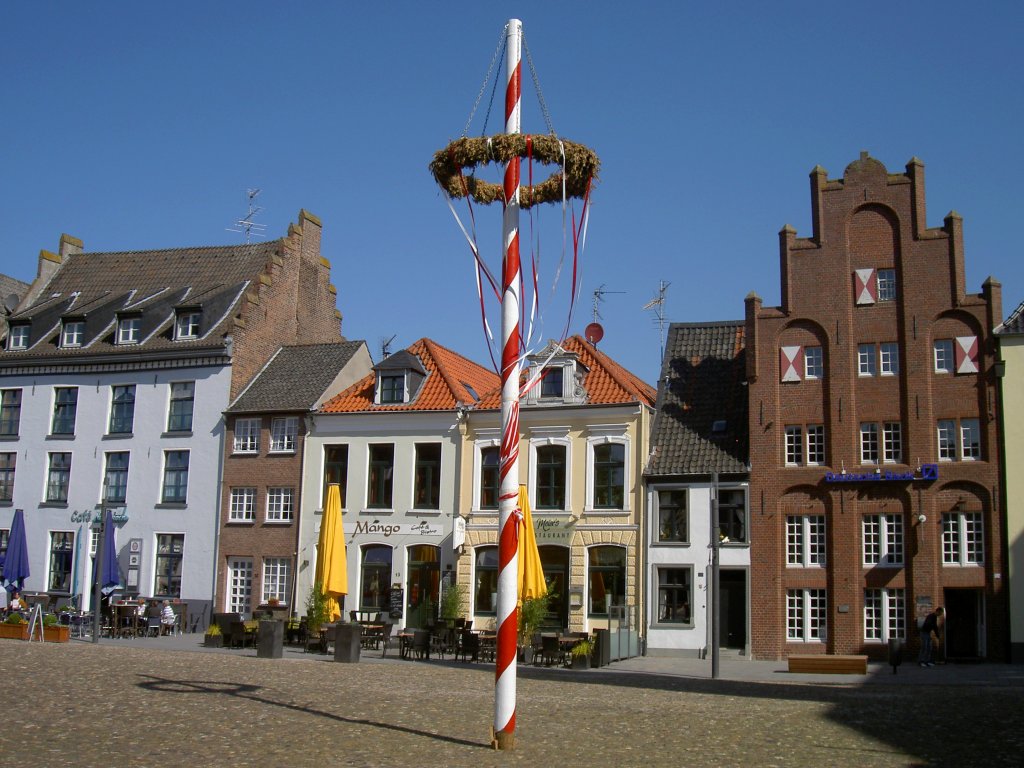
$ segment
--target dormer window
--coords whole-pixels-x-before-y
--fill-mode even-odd
[[[141,318],[137,316],[121,317],[118,322],[117,344],[139,344],[141,337]]]
[[[588,400],[584,382],[589,369],[580,361],[577,354],[570,352],[551,342],[547,347],[529,358],[525,404],[547,406],[581,404]]]
[[[387,375],[381,375],[379,379],[379,402],[382,404],[388,404],[401,403],[405,402],[405,375],[398,375],[389,374]]]
[[[83,344],[85,323],[80,320],[70,320],[63,323],[60,346],[64,348],[70,348],[79,347]]]
[[[561,365],[556,367],[548,367],[544,370],[542,379],[540,385],[540,398],[553,398],[562,399],[564,394],[563,383],[563,373],[564,369]]]
[[[8,341],[8,350],[14,351],[27,349],[29,344],[29,335],[30,327],[27,325],[12,325],[9,330]]]
[[[401,351],[390,356],[374,367],[376,379],[374,401],[376,405],[390,405],[411,403],[415,401],[427,376],[427,372],[421,360],[415,355],[407,351]]]
[[[180,340],[197,339],[200,332],[200,312],[190,310],[188,311],[181,311],[177,314],[175,328],[175,339]]]

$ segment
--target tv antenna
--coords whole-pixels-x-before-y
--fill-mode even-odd
[[[390,356],[390,345],[398,335],[394,334],[390,338],[380,337],[379,340],[381,351],[381,360],[385,359]]]
[[[659,359],[664,359],[664,342],[666,319],[664,306],[666,293],[670,283],[662,279],[659,283],[659,287],[657,295],[643,306],[643,310],[652,310],[654,315],[654,320],[659,329],[660,354]]]
[[[604,301],[604,296],[608,294],[623,294],[627,292],[623,291],[613,291],[605,290],[605,284],[601,284],[598,288],[593,291],[593,299],[592,308],[593,322],[603,319],[599,312],[599,303]]]
[[[233,227],[226,228],[226,231],[245,233],[245,240],[246,244],[250,244],[252,237],[264,237],[264,231],[267,225],[260,223],[254,221],[255,216],[263,210],[263,208],[255,205],[255,200],[262,190],[257,189],[247,189],[248,207],[247,214],[243,218],[236,220]]]

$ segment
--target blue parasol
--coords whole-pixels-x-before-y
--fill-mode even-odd
[[[24,581],[30,576],[30,572],[24,521],[24,514],[22,508],[15,511],[9,535],[7,552],[3,567],[3,579],[6,583],[9,592],[12,586],[20,590],[24,588]]]
[[[101,579],[100,583],[101,591],[107,595],[121,584],[121,576],[117,558],[115,539],[115,528],[110,509],[105,512],[104,531],[104,556],[100,572]],[[92,583],[96,584],[96,563],[99,558],[93,558]]]

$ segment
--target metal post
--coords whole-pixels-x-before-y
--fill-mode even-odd
[[[94,644],[99,642],[101,623],[100,607],[101,603],[102,573],[102,566],[105,556],[106,545],[105,541],[106,505],[108,490],[108,475],[104,473],[100,510],[100,519],[99,536],[96,555],[94,562],[93,577],[94,577],[92,606],[93,614],[93,636],[92,640]],[[89,529],[91,533],[91,524]]]
[[[714,471],[712,475],[711,522],[711,536],[712,558],[711,576],[712,586],[711,594],[712,606],[712,679],[718,679],[720,674],[719,665],[720,635],[720,578],[719,557],[720,543],[718,519],[719,514],[719,498],[718,473]]]
[[[502,333],[501,374],[502,388],[501,403],[502,437],[500,453],[499,530],[499,566],[496,609],[498,626],[493,736],[495,747],[504,750],[514,750],[516,702],[517,575],[518,559],[516,508],[519,482],[518,455],[519,447],[520,309],[519,201],[520,158],[509,159],[504,171],[503,258]],[[521,125],[521,59],[522,25],[520,20],[511,18],[506,28],[506,57],[505,134],[519,134]]]

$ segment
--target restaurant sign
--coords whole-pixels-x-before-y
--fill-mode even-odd
[[[573,530],[573,524],[570,520],[565,520],[545,518],[535,518],[534,523],[535,533],[538,543],[566,542],[570,541]]]
[[[98,507],[94,510],[73,511],[70,516],[70,522],[74,524],[81,523],[88,523],[95,526],[100,524],[102,517],[101,507]],[[113,522],[118,523],[127,522],[128,518],[126,507],[106,507],[110,511]]]
[[[346,532],[356,535],[368,535],[386,538],[399,535],[422,536],[441,536],[441,527],[424,520],[413,524],[384,522],[377,520],[369,521],[357,520],[353,526],[345,526]]]
[[[827,472],[824,477],[826,483],[888,482],[929,481],[938,480],[939,472],[937,464],[923,464],[917,471],[899,472],[877,469],[872,471],[855,473],[843,471],[839,473]]]

